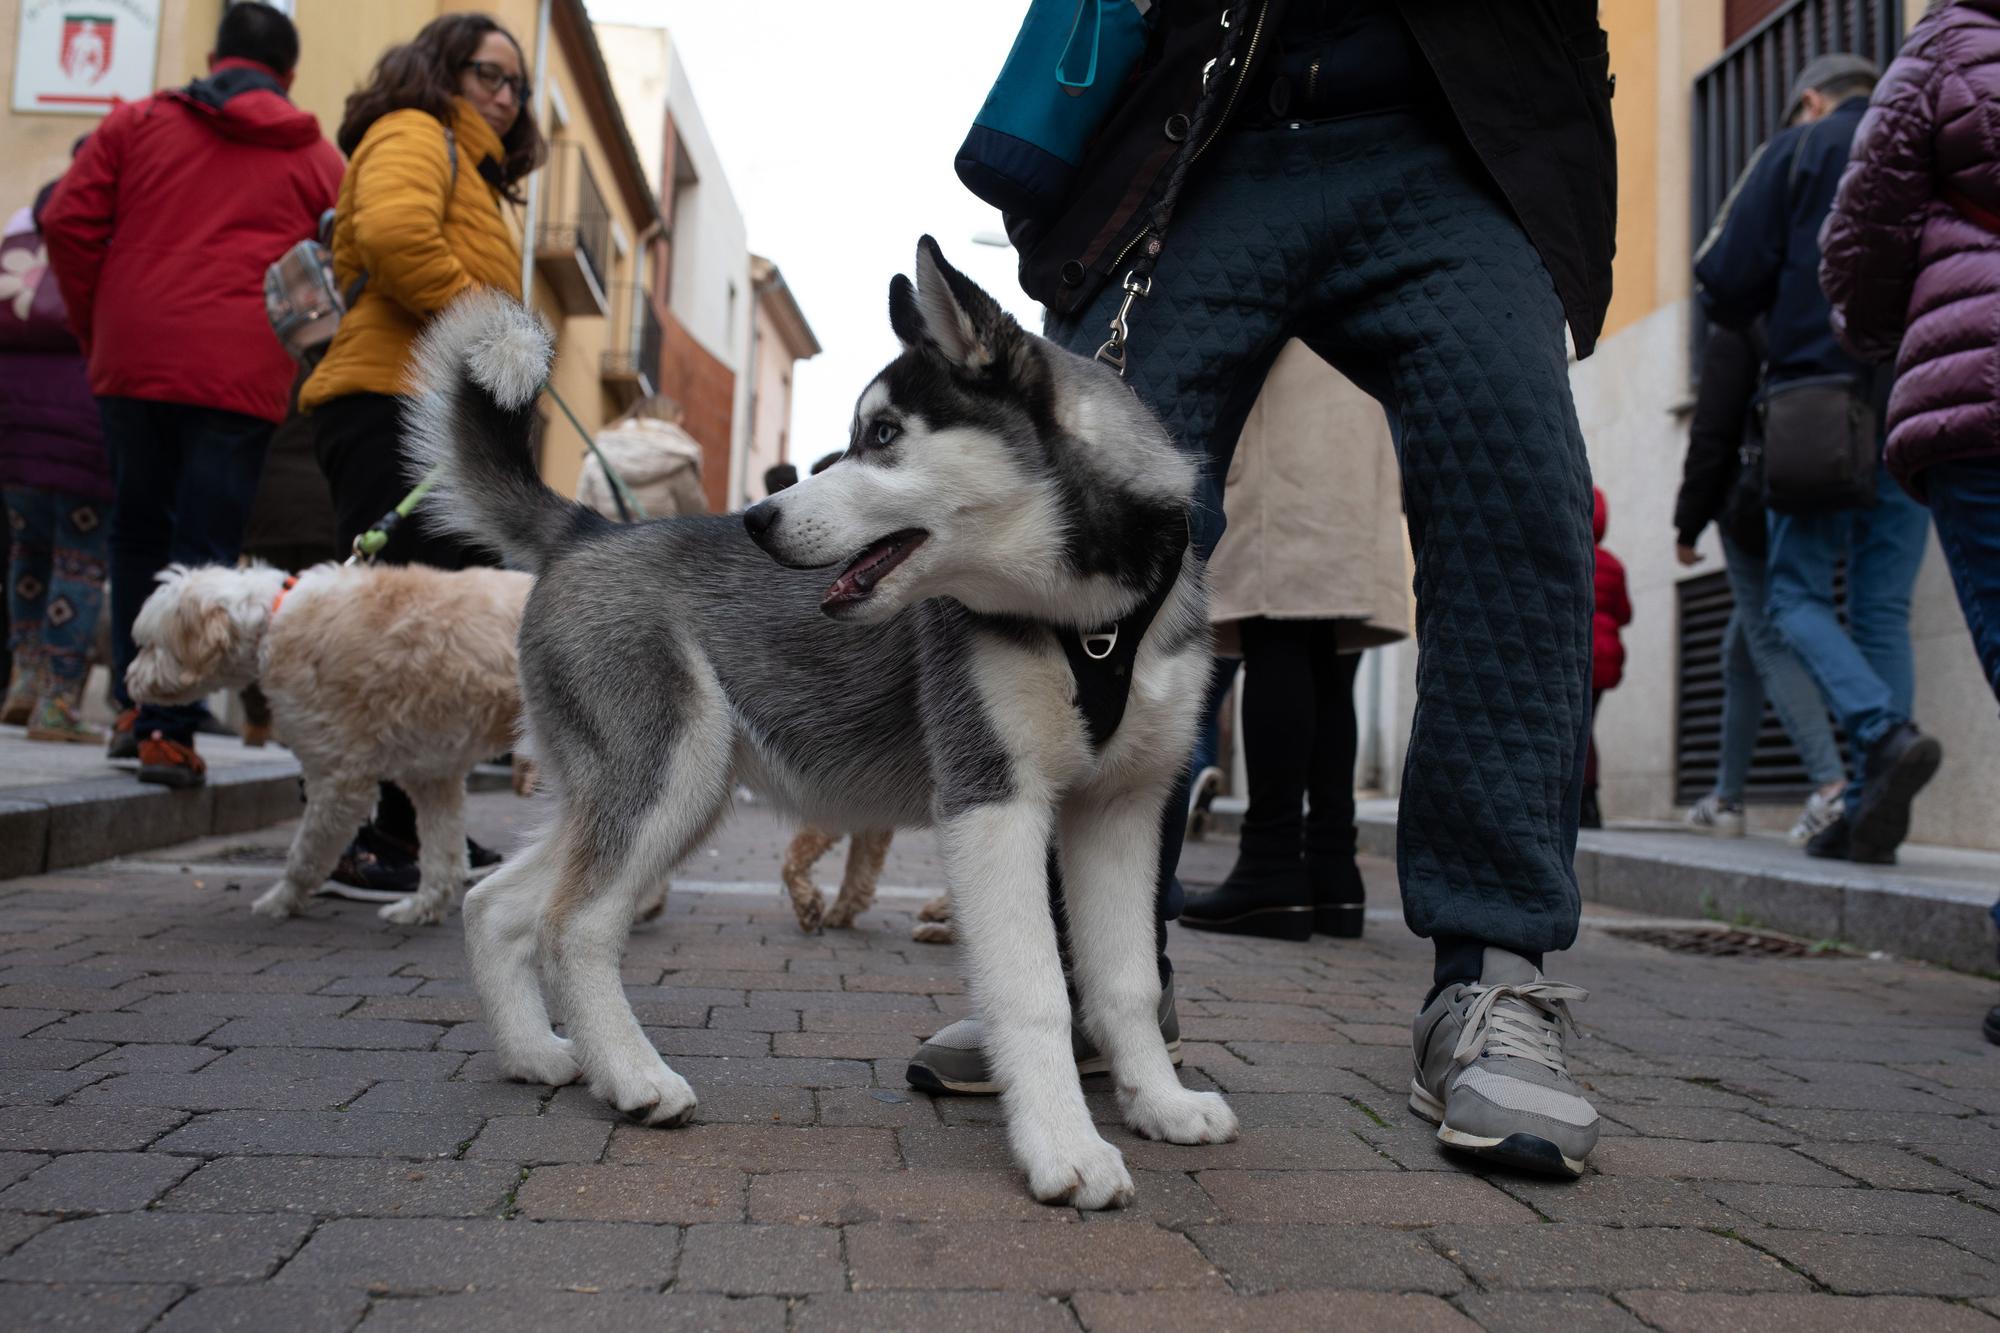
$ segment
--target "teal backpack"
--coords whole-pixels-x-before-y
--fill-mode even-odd
[[[1114,107],[1123,83],[1146,51],[1151,0],[1034,0],[999,76],[954,161],[959,179],[978,197],[1010,215],[1041,219],[1057,210],[1066,199],[1085,148]]]

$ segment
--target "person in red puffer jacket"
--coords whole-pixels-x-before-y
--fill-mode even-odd
[[[344,164],[313,118],[286,98],[298,54],[297,31],[285,15],[265,4],[237,3],[225,9],[206,78],[115,109],[89,138],[41,215],[43,237],[75,333],[86,356],[115,482],[110,536],[114,686],[125,708],[111,742],[113,757],[138,757],[141,780],[185,788],[205,780],[192,738],[205,713],[199,706],[134,710],[124,688],[124,671],[135,655],[131,627],[158,571],[170,563],[234,563],[271,433],[284,415],[295,367],[268,325],[263,296],[264,269],[298,241],[316,233],[320,214],[335,204]]]
[[[1621,683],[1625,656],[1619,631],[1633,619],[1623,563],[1602,545],[1608,522],[1608,504],[1602,489],[1594,489],[1593,527],[1595,542],[1592,683],[1592,721],[1603,694]],[[1579,821],[1583,828],[1598,828],[1603,825],[1598,803],[1598,757],[1593,735],[1587,757],[1584,788]]]

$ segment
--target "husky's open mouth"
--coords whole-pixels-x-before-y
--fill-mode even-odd
[[[870,597],[880,580],[916,550],[930,535],[922,529],[909,529],[893,533],[869,545],[848,564],[823,595],[821,606],[823,611],[832,612],[858,605]]]

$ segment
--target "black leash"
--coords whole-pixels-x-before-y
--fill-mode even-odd
[[[1111,335],[1098,349],[1094,358],[1113,367],[1122,378],[1126,371],[1130,313],[1136,300],[1150,295],[1153,273],[1165,243],[1168,227],[1192,167],[1224,125],[1247,78],[1262,32],[1267,6],[1261,2],[1248,23],[1236,9],[1224,10],[1223,21],[1229,32],[1217,57],[1204,70],[1204,88],[1191,121],[1189,132],[1170,166],[1166,185],[1138,236],[1138,253],[1122,282],[1124,297],[1110,322]]]

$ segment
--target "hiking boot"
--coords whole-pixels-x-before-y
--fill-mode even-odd
[[[1863,790],[1852,811],[1850,833],[1850,860],[1868,863],[1892,863],[1896,849],[1907,836],[1912,801],[1937,772],[1943,755],[1940,742],[1923,734],[1912,722],[1899,723],[1870,748],[1865,765]]]
[[[63,743],[98,744],[104,739],[95,729],[86,725],[77,709],[67,698],[59,694],[46,696],[38,703],[28,723],[26,739],[30,741]]]
[[[470,879],[477,880],[501,864],[504,858],[502,854],[478,843],[468,835],[466,839],[467,857]]]
[[[1198,930],[1300,941],[1310,938],[1314,925],[1313,895],[1303,861],[1296,857],[1265,861],[1240,855],[1224,883],[1208,892],[1187,897],[1179,919],[1183,927]]]
[[[130,706],[120,712],[113,725],[107,744],[107,758],[114,760],[128,760],[137,759],[139,742],[136,732],[136,724],[139,713],[138,707]]]
[[[1365,887],[1353,854],[1317,857],[1308,852],[1306,862],[1307,876],[1312,896],[1314,932],[1339,938],[1360,938],[1363,933],[1365,917]]]
[[[1685,822],[1693,830],[1718,838],[1739,838],[1745,836],[1746,826],[1745,814],[1741,802],[1729,802],[1712,793],[1698,800],[1686,813]]]
[[[365,902],[394,902],[417,892],[420,884],[420,873],[414,850],[397,839],[383,833],[371,823],[362,826],[339,858],[328,882],[316,891],[321,895]]]
[[[1851,843],[1851,823],[1845,813],[1841,813],[1829,824],[1805,842],[1806,855],[1819,859],[1850,861],[1856,860]],[[1878,855],[1870,864],[1895,865],[1896,858],[1893,851],[1885,855]]]
[[[138,777],[140,782],[180,789],[197,788],[206,782],[206,764],[191,745],[167,739],[158,731],[137,744],[137,756],[140,762]]]
[[[4,698],[0,698],[0,725],[26,725],[34,711],[38,696],[39,670],[32,656],[24,647],[14,658]]]
[[[1844,784],[1830,795],[1816,790],[1810,795],[1798,819],[1787,835],[1787,841],[1796,846],[1804,846],[1841,817],[1844,810]]]
[[[1599,1116],[1566,1070],[1564,1034],[1575,1029],[1567,1003],[1587,999],[1586,990],[1549,981],[1525,958],[1491,946],[1485,949],[1480,981],[1446,986],[1419,1014],[1413,1026],[1415,1068],[1408,1105],[1415,1114],[1439,1126],[1437,1138],[1447,1147],[1524,1170],[1572,1178],[1579,1176],[1599,1134]]]
[[[997,1095],[1003,1088],[992,1078],[983,1053],[983,1024],[975,1015],[947,1025],[923,1043],[907,1069],[906,1080],[910,1086],[932,1094]],[[1160,1028],[1173,1064],[1178,1067],[1183,1061],[1175,1003],[1173,979],[1169,977],[1162,991],[1159,1009]],[[1109,1072],[1109,1059],[1098,1052],[1085,1034],[1080,1022],[1073,1016],[1071,1032],[1073,1053],[1080,1076]]]

